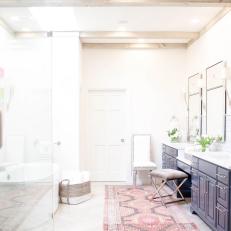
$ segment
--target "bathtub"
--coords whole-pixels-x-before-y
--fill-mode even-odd
[[[22,184],[26,185],[35,184],[39,185],[40,184],[45,184],[50,187],[47,192],[40,200],[49,199],[49,201],[53,200],[52,207],[52,213],[54,214],[58,207],[59,201],[59,192],[60,170],[58,164],[42,163],[26,163],[24,164],[9,164],[4,166],[0,168],[0,188],[2,184],[7,185],[17,185]]]

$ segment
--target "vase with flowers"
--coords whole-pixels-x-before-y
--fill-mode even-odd
[[[180,140],[181,134],[178,128],[174,128],[169,130],[168,131],[168,137],[169,137],[171,142],[179,142]]]
[[[201,136],[201,137],[197,139],[197,143],[201,146],[201,151],[204,152],[206,151],[213,142],[214,141],[214,137],[208,136]]]
[[[214,137],[213,141],[209,148],[210,151],[221,151],[222,149],[223,137],[221,136],[217,136],[215,137]]]

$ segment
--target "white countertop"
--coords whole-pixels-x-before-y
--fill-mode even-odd
[[[171,147],[179,150],[183,150],[184,149],[188,146],[190,146],[190,143],[183,143],[185,142],[177,143],[172,143],[169,141],[164,142],[162,143],[164,144]]]
[[[231,152],[192,152],[191,154],[194,156],[207,161],[215,164],[220,166],[231,170]]]

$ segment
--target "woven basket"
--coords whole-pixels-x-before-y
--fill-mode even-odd
[[[59,185],[59,190],[60,202],[63,203],[62,198],[66,198],[68,204],[71,204],[70,201],[71,198],[75,198],[84,196],[91,193],[91,190],[90,181],[89,181],[82,183],[76,184],[72,184],[71,185],[70,180],[66,179],[64,180],[62,180]]]

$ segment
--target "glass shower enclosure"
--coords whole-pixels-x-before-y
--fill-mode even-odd
[[[1,39],[0,52],[0,129],[1,136],[0,161],[0,231],[49,231],[53,230],[53,214],[57,208],[58,194],[58,182],[56,182],[58,171],[58,167],[53,164],[52,152],[53,148],[52,139],[52,124],[51,105],[52,59],[52,41],[47,33],[36,35],[32,37],[14,37],[6,35],[0,30]]]

